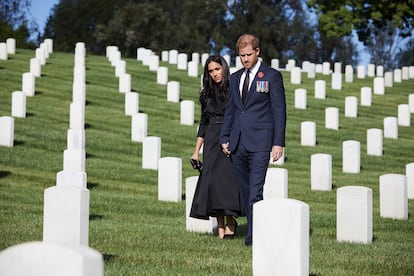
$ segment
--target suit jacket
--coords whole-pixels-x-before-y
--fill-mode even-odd
[[[229,142],[229,150],[234,151],[237,147],[241,133],[243,133],[243,140],[247,150],[252,152],[265,151],[271,151],[272,145],[285,146],[286,110],[286,105],[283,80],[282,76],[280,72],[262,63],[254,78],[244,104],[241,99],[239,86],[241,76],[244,72],[244,68],[237,71],[230,76],[230,91],[228,97],[223,123],[220,136],[220,144]]]

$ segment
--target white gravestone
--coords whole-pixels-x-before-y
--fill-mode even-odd
[[[360,142],[355,140],[347,140],[342,142],[342,171],[345,173],[360,173]]]
[[[161,61],[164,62],[168,62],[169,54],[167,50],[163,50],[161,53]]]
[[[325,109],[325,127],[329,129],[339,130],[339,109],[335,107],[329,107]]]
[[[73,82],[76,83],[85,83],[86,81],[86,68],[83,66],[75,66],[74,69],[74,77]]]
[[[304,73],[308,73],[310,64],[312,64],[308,61],[303,61],[302,64],[302,69]]]
[[[84,129],[84,125],[85,109],[83,104],[78,102],[72,102],[70,105],[70,124],[69,128],[74,129]]]
[[[375,64],[368,64],[367,76],[370,77],[375,77]]]
[[[374,128],[370,128],[372,129],[367,129],[367,154],[369,155],[378,156],[382,156],[383,154],[383,133],[382,129]]]
[[[404,66],[401,68],[402,72],[402,80],[408,80],[409,78],[409,68],[408,66]]]
[[[161,139],[160,137],[152,136],[148,136],[144,138],[142,148],[142,168],[145,169],[150,169],[157,170],[158,168],[158,164],[159,160],[161,157]]]
[[[85,149],[85,130],[83,129],[68,129],[67,134],[67,149]]]
[[[8,54],[13,55],[16,53],[16,39],[14,38],[7,38],[6,40],[7,52]]]
[[[194,61],[190,61],[189,63],[188,61],[188,69],[187,73],[189,77],[198,77],[198,68],[199,64],[198,63]]]
[[[342,71],[342,63],[340,62],[335,62],[334,65],[334,73],[340,73],[341,75]]]
[[[11,115],[14,117],[25,118],[26,116],[26,95],[24,92],[20,91],[14,91],[12,94],[12,100]]]
[[[157,71],[157,70],[159,66],[159,56],[157,55],[151,55],[149,58],[148,63],[149,61],[149,70],[152,71]]]
[[[380,176],[379,180],[380,190],[380,216],[386,218],[401,219],[405,220],[408,219],[408,208],[407,185],[407,179],[406,175],[398,174],[385,174]]]
[[[406,168],[407,186],[407,197],[410,199],[414,199],[414,162],[406,164]]]
[[[375,77],[373,81],[373,88],[374,94],[380,95],[384,95],[385,91],[385,85],[384,78],[382,77]]]
[[[207,59],[208,59],[209,55],[208,53],[203,53],[201,56],[201,64],[204,66]]]
[[[144,138],[147,137],[148,119],[148,115],[144,113],[137,113],[132,115],[131,122],[131,140],[135,142],[143,142]]]
[[[123,73],[119,78],[119,92],[122,93],[127,93],[131,92],[131,75],[127,73]]]
[[[61,170],[63,171],[58,172],[56,176],[56,186],[76,187],[84,189],[88,188],[87,187],[87,175],[85,172],[77,171]]]
[[[177,65],[177,69],[180,70],[187,70],[188,57],[187,54],[183,53],[179,53],[178,56]]]
[[[316,73],[322,73],[323,69],[323,68],[322,64],[316,64],[315,67]]]
[[[0,42],[0,60],[8,60],[7,48],[7,44],[4,42]]]
[[[180,202],[182,199],[182,159],[175,157],[165,157],[159,159],[158,174],[158,200],[163,201]]]
[[[45,65],[46,63],[46,58],[44,49],[40,48],[37,48],[35,51],[35,58],[37,58],[40,62],[41,65]]]
[[[404,126],[409,127],[411,122],[411,120],[410,122],[411,116],[409,106],[408,104],[399,104],[398,107],[398,122],[399,126]]]
[[[346,65],[345,68],[345,82],[350,83],[354,82],[353,81],[354,72],[353,69],[352,65]]]
[[[342,74],[340,73],[333,73],[331,76],[332,81],[331,86],[332,89],[335,90],[341,90],[342,88]]]
[[[14,118],[10,116],[0,116],[0,146],[13,147],[14,145]]]
[[[119,78],[121,75],[126,73],[126,61],[122,60],[118,60],[120,61],[116,62],[115,67],[115,76]]]
[[[34,58],[30,59],[30,72],[36,77],[41,77],[41,66],[40,62],[37,58]]]
[[[315,69],[316,65],[314,63],[310,63],[308,67],[307,77],[310,78],[315,78],[316,76],[316,67]]]
[[[301,145],[304,146],[316,146],[316,123],[311,121],[303,121],[305,122],[301,122]]]
[[[194,102],[190,100],[182,100],[180,106],[180,124],[185,125],[193,125],[194,123]]]
[[[30,97],[35,95],[35,77],[32,73],[28,72],[22,74],[22,90],[26,95]]]
[[[273,58],[271,61],[271,67],[275,69],[279,69],[279,59]]]
[[[307,93],[306,89],[301,88],[297,88],[296,90],[295,88],[295,108],[300,109],[306,109],[307,105]]]
[[[49,54],[53,53],[53,39],[48,38],[47,37],[44,41],[45,44],[48,52]]]
[[[180,83],[177,81],[169,81],[167,85],[167,101],[169,102],[173,102],[178,103],[180,99]]]
[[[168,68],[166,67],[160,66],[157,70],[157,84],[166,85],[168,82]]]
[[[384,131],[384,138],[397,139],[398,139],[398,121],[397,117],[395,117],[389,116],[391,117],[386,117],[383,119]]]
[[[172,49],[173,50],[169,50],[169,63],[172,64],[177,64],[178,60],[178,50]]]
[[[63,163],[63,170],[76,171],[78,171],[85,172],[85,165],[86,153],[84,149],[66,149],[64,150]]]
[[[64,244],[50,243],[38,241],[33,241],[12,246],[0,252],[0,275],[7,276],[23,276],[27,275],[36,276],[74,276],[104,276],[104,262],[102,254],[95,250],[87,246],[72,244]]]
[[[292,67],[290,71],[290,83],[293,84],[301,84],[301,68],[299,67]]]
[[[288,71],[292,71],[290,70],[296,66],[296,61],[293,59],[288,59],[288,61],[286,65],[286,70]]]
[[[360,91],[361,97],[361,103],[360,101],[361,106],[371,106],[372,104],[372,88],[370,87],[361,87]]]
[[[77,82],[72,84],[72,102],[74,102],[78,103],[82,106],[83,110],[85,108],[86,98],[86,85],[85,83]]]
[[[273,198],[288,198],[288,170],[283,168],[268,168],[265,179],[265,183],[263,189],[263,197],[265,200]]]
[[[384,83],[385,87],[393,87],[393,72],[385,72],[384,75]]]
[[[382,65],[378,65],[376,68],[376,76],[379,77],[384,77],[384,66]]]
[[[408,98],[409,97],[408,101],[410,114],[411,113],[414,113],[414,92],[413,94],[409,94]]]
[[[330,64],[329,62],[323,62],[322,65],[322,74],[325,75],[329,75],[331,73]]]
[[[373,233],[373,206],[372,189],[366,187],[354,186],[346,186],[337,189],[336,232],[337,241],[362,243],[367,244],[372,243]]]
[[[89,190],[82,188],[70,186],[52,186],[44,190],[44,206],[43,229],[43,241],[46,242],[83,245],[88,246],[89,224]]]
[[[216,228],[217,230],[217,220],[211,217],[207,220],[199,219],[190,217],[190,213],[193,200],[198,180],[198,176],[194,176],[186,178],[185,183],[186,187],[185,188],[186,212],[186,230],[191,232],[208,233],[213,233]]]
[[[395,69],[394,72],[393,77],[394,75],[394,77],[393,81],[397,83],[401,83],[402,81],[402,73],[401,69]]]
[[[309,275],[309,236],[310,230],[309,209],[309,205],[300,201],[293,199],[270,199],[259,201],[253,205],[253,233],[252,256],[253,275],[298,275],[305,276]]]
[[[191,61],[195,62],[196,64],[197,62],[197,66],[200,62],[200,54],[196,52],[194,52],[192,53],[192,57]]]
[[[125,94],[125,115],[127,115],[131,116],[134,114],[139,112],[139,94],[135,92],[130,92]]]
[[[329,154],[325,154],[320,153],[316,154],[311,154],[311,189],[313,190],[328,191],[332,190],[332,156]]]
[[[358,101],[357,97],[353,96],[347,96],[345,99],[345,117],[353,118],[357,118],[358,110]]]
[[[414,66],[409,66],[409,77],[410,79],[414,79]]]
[[[361,65],[357,66],[357,78],[360,79],[364,79],[365,77],[365,66]]]
[[[315,98],[320,99],[325,99],[326,97],[326,81],[322,80],[316,80],[314,85],[315,93],[314,91]]]

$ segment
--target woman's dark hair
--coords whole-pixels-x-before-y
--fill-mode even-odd
[[[203,112],[208,102],[214,95],[215,91],[218,91],[218,96],[222,101],[226,102],[229,91],[229,75],[230,77],[229,67],[226,61],[222,56],[216,55],[212,55],[207,58],[204,66],[203,81],[203,86],[201,90],[199,99],[201,106]],[[208,64],[211,62],[215,62],[221,65],[223,71],[223,75],[221,83],[217,83],[212,80],[208,71]]]

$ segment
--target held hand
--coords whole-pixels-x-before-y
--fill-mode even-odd
[[[283,147],[279,146],[273,146],[272,148],[272,152],[271,157],[272,155],[272,161],[275,162],[281,158],[283,154]]]
[[[228,150],[229,143],[228,142],[226,143],[221,144],[222,150],[224,154],[228,157],[230,157],[231,152]]]

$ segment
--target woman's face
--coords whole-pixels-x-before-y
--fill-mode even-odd
[[[208,64],[208,72],[210,76],[215,83],[219,83],[222,81],[223,77],[223,70],[222,65],[221,65],[218,63],[213,61]]]

